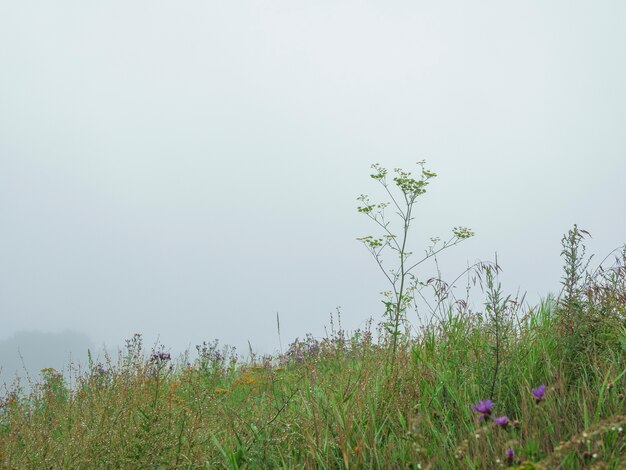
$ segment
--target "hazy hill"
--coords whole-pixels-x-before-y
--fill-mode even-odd
[[[51,367],[60,371],[66,369],[70,362],[77,364],[86,362],[88,348],[93,350],[93,344],[86,334],[69,330],[53,333],[37,331],[22,331],[0,342],[0,384],[12,381],[16,375],[25,378],[27,373],[33,381],[38,379],[41,369]]]

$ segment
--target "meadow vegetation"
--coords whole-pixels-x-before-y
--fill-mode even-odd
[[[130,339],[118,356],[91,363],[67,377],[53,369],[43,369],[40,383],[24,394],[18,382],[7,387],[0,403],[0,465],[4,468],[360,468],[523,468],[527,469],[626,468],[626,247],[619,248],[592,270],[584,249],[586,233],[575,226],[562,238],[563,290],[558,296],[548,296],[536,307],[503,293],[497,263],[478,263],[466,273],[483,295],[478,306],[454,296],[451,285],[433,277],[424,282],[412,271],[422,260],[410,261],[407,246],[413,204],[434,174],[423,169],[420,180],[399,169],[394,184],[386,185],[386,170],[376,167],[372,177],[400,194],[393,202],[402,227],[397,237],[384,216],[385,205],[371,204],[365,195],[359,210],[372,218],[384,235],[361,238],[386,276],[391,289],[383,294],[385,310],[382,322],[347,334],[337,316],[325,338],[304,337],[274,356],[254,356],[244,359],[217,341],[198,345],[195,354],[174,358],[161,346],[145,350],[140,334]],[[423,259],[434,259],[440,251],[472,236],[469,229],[456,227],[451,238],[442,244],[434,238]],[[427,291],[433,293],[427,314],[418,326],[411,325],[407,313]],[[388,269],[382,262],[381,247],[397,254],[398,264]]]

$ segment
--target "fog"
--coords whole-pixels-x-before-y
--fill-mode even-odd
[[[384,277],[356,237],[378,232],[356,209],[358,194],[382,197],[370,175],[370,163],[413,169],[419,159],[438,174],[417,206],[413,243],[416,252],[430,236],[446,236],[454,225],[471,226],[477,236],[441,255],[444,278],[453,279],[470,262],[498,257],[505,291],[525,290],[530,304],[560,287],[560,238],[575,223],[592,234],[588,249],[602,257],[626,240],[626,91],[626,3],[619,1],[440,2],[302,1],[52,1],[0,2],[0,339],[15,350],[18,331],[57,334],[69,329],[87,337],[95,349],[115,349],[136,332],[177,352],[215,337],[245,353],[249,342],[256,351],[271,352],[279,348],[275,314],[280,316],[282,345],[307,333],[322,336],[331,312],[340,306],[343,327],[352,330],[381,317],[380,291],[387,289]],[[65,343],[68,352],[86,349],[83,340]],[[430,278],[432,266],[419,273]]]
[[[57,332],[45,332],[35,331],[21,331],[0,342],[0,355],[2,368],[0,372],[0,385],[5,384],[10,387],[18,383],[25,390],[30,390],[32,385],[40,381],[42,369],[51,368],[65,372],[67,377],[77,378],[88,364],[88,355],[90,351],[97,360],[101,357],[96,350],[86,334],[68,330]],[[1,387],[0,392],[5,391]]]

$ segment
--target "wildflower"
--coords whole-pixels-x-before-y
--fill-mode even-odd
[[[510,421],[508,417],[506,416],[502,416],[494,419],[495,424],[500,427],[505,428],[509,425]]]
[[[518,429],[520,428],[520,421],[518,420],[514,420],[513,423],[512,423],[515,428]]]
[[[513,449],[512,448],[508,448],[505,453],[505,459],[509,464],[513,463],[514,458],[515,454]]]
[[[162,351],[157,351],[159,352],[153,352],[152,356],[151,357],[152,361],[157,362],[163,362],[170,361],[171,359],[170,353]]]
[[[546,386],[542,384],[538,387],[532,390],[532,394],[534,397],[536,401],[536,403],[539,403],[544,397],[546,390]]]
[[[472,405],[471,408],[472,410],[481,414],[480,419],[486,419],[491,414],[493,406],[493,402],[490,400],[479,400],[477,405]]]

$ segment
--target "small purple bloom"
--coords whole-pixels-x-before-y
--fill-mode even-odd
[[[510,421],[508,417],[506,416],[502,416],[494,419],[495,424],[500,427],[505,428],[509,425]]]
[[[546,386],[542,384],[538,387],[532,390],[532,394],[534,397],[537,403],[539,403],[544,397],[546,390]]]
[[[506,451],[505,456],[506,456],[505,458],[508,463],[512,463],[515,455],[514,451],[512,448],[508,448]]]
[[[483,416],[480,418],[485,418],[490,415],[493,407],[493,402],[490,400],[479,400],[477,404],[478,405],[472,405],[471,408],[472,410],[481,414]]]
[[[157,352],[153,352],[151,359],[156,362],[165,362],[171,360],[171,358],[170,353],[165,352],[163,351],[159,351]]]

